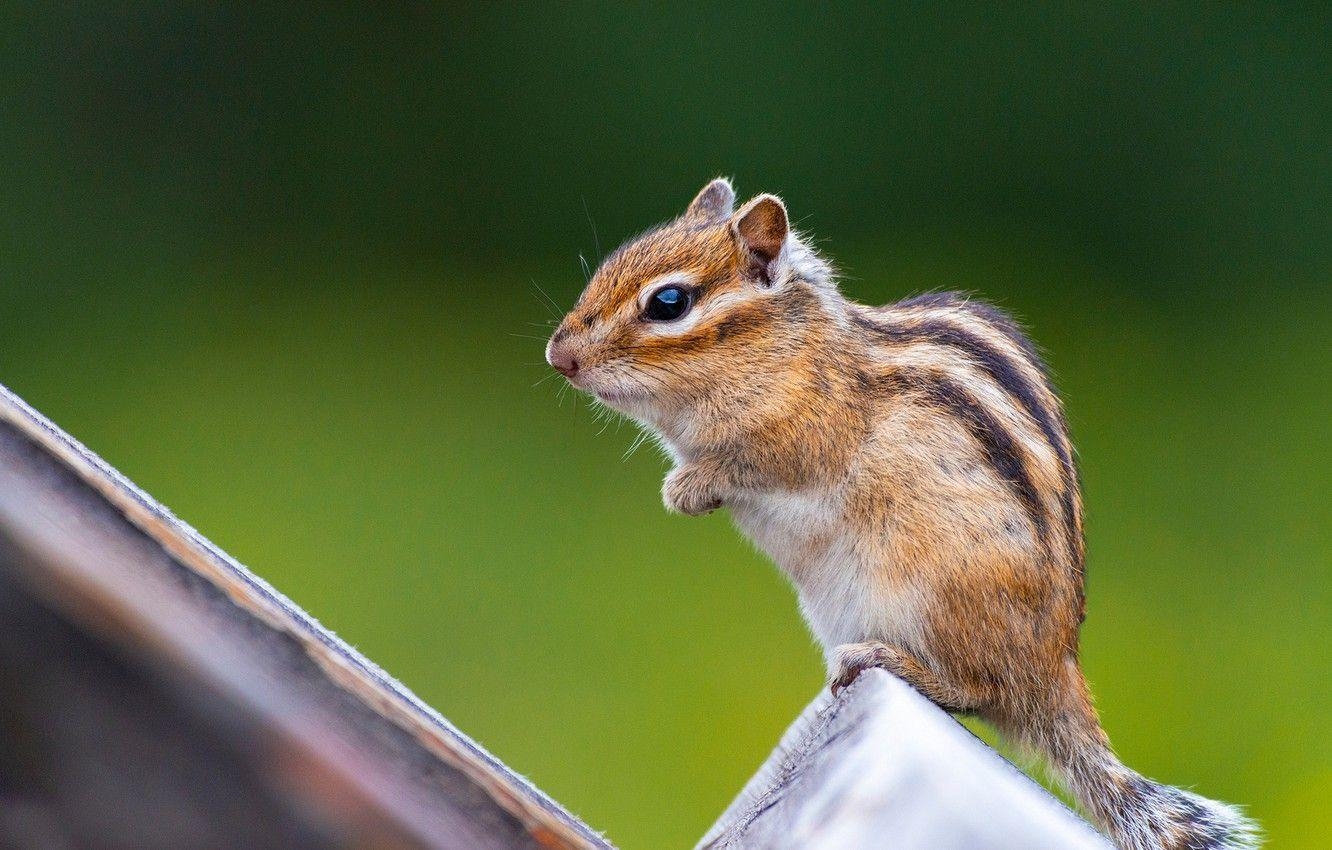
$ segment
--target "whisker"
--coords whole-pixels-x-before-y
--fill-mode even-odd
[[[632,442],[622,456],[622,462],[626,462],[649,438],[650,434],[645,430],[641,430],[637,436]]]
[[[599,238],[596,226],[590,214],[585,195],[581,197],[583,208],[594,237],[594,245],[599,261],[602,257],[602,251],[600,247]],[[583,263],[586,267],[586,262]]]
[[[529,279],[536,292],[542,296],[551,313],[553,318],[558,318],[563,312],[558,305],[542,287],[536,283],[535,279]]]

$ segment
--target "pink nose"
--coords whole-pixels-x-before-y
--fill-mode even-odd
[[[547,358],[551,366],[568,378],[574,377],[579,372],[579,365],[569,348],[557,342],[549,347]]]

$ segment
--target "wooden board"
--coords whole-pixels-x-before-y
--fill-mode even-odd
[[[1027,850],[1109,850],[1110,845],[1086,823],[955,720],[898,679],[879,669],[864,673],[835,699],[825,692],[816,699],[787,731],[777,748],[698,845],[698,850],[753,850],[757,848],[816,850],[936,850],[1015,847]]]
[[[272,847],[609,848],[601,837],[478,746],[410,692],[5,389],[0,386],[0,846],[83,847]]]

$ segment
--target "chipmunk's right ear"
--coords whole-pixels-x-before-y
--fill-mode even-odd
[[[789,234],[789,221],[784,203],[776,195],[762,194],[747,202],[732,218],[731,227],[740,244],[759,263],[765,282],[769,280],[770,268],[779,256]]]
[[[684,215],[684,219],[701,223],[722,220],[731,214],[735,198],[735,193],[728,179],[718,177],[710,182],[701,190],[688,207]]]

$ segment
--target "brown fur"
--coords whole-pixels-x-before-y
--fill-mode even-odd
[[[693,514],[728,505],[742,528],[793,578],[811,626],[827,649],[834,689],[868,666],[886,667],[949,710],[977,714],[1048,758],[1087,810],[1125,848],[1244,846],[1244,822],[1226,808],[1149,783],[1118,763],[1097,720],[1077,659],[1084,581],[1081,497],[1061,403],[1034,348],[1013,321],[992,307],[952,294],[930,294],[876,309],[854,304],[839,294],[828,266],[793,233],[780,199],[760,195],[732,214],[733,191],[723,180],[707,185],[682,217],[629,242],[606,259],[552,339],[549,354],[578,362],[574,383],[652,430],[677,462],[662,491],[669,508]],[[678,323],[645,319],[643,301],[661,285],[681,285],[691,293],[693,307]]]

